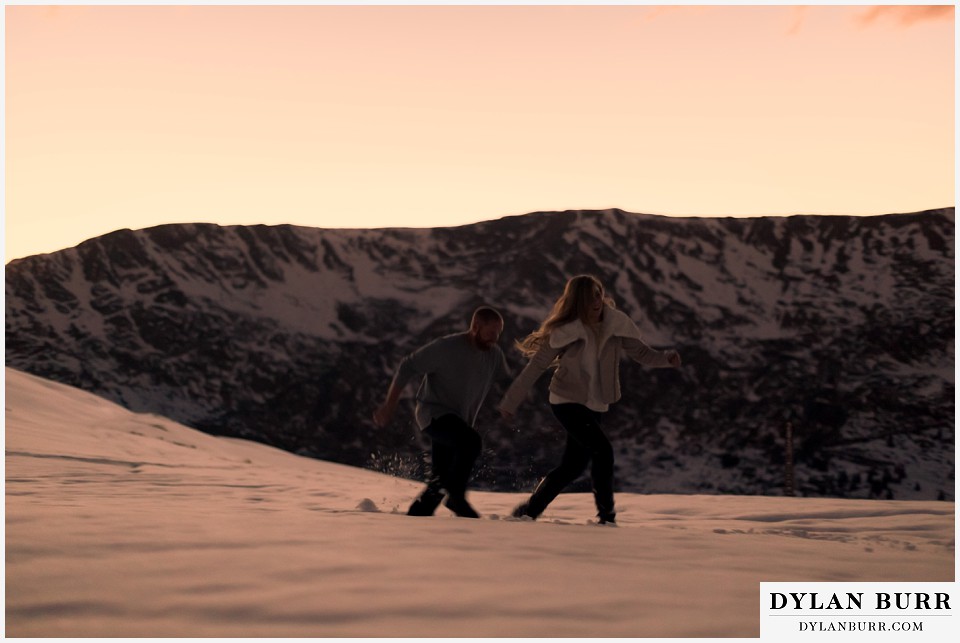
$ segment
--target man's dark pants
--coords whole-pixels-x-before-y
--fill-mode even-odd
[[[445,490],[448,497],[448,505],[456,506],[465,503],[466,488],[475,462],[481,451],[482,443],[480,435],[464,421],[455,415],[447,414],[433,420],[424,432],[432,441],[432,472],[427,482],[427,487],[414,502],[408,511],[408,515],[432,515],[443,498]]]

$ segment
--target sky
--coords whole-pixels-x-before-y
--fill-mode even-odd
[[[199,221],[227,224],[294,224],[318,227],[426,227],[458,225],[536,211],[612,208],[675,216],[736,216],[913,212],[955,204],[954,8],[948,6],[58,6],[5,6],[5,260],[66,248],[116,229]]]

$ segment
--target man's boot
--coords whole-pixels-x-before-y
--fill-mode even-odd
[[[466,500],[465,497],[459,496],[458,497],[448,496],[444,503],[447,508],[454,512],[457,516],[467,518],[479,518],[480,516]]]
[[[408,510],[407,515],[412,516],[432,516],[443,498],[443,494],[442,490],[428,486],[412,504]]]

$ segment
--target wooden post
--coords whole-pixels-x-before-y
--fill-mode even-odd
[[[787,421],[786,425],[785,448],[785,496],[795,496],[794,464],[793,451],[793,429],[791,421]]]

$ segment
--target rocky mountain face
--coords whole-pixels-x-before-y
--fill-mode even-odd
[[[166,416],[210,433],[254,439],[306,455],[413,476],[423,475],[422,446],[412,420],[413,385],[393,427],[380,431],[370,419],[402,356],[433,338],[465,329],[472,311],[480,303],[494,304],[507,318],[502,344],[516,373],[525,361],[510,345],[539,325],[571,275],[594,273],[655,348],[676,347],[685,361],[682,370],[650,370],[628,361],[621,368],[624,397],[604,421],[616,450],[618,489],[643,492],[783,494],[788,422],[792,429],[797,494],[885,498],[954,499],[954,210],[877,217],[801,216],[782,218],[667,218],[613,210],[538,213],[454,228],[428,229],[331,230],[286,226],[169,225],[138,231],[121,230],[60,252],[13,261],[6,266],[6,359],[9,366],[100,394],[133,410]],[[492,408],[509,382],[498,383],[478,421],[486,442],[475,484],[489,489],[527,490],[558,461],[565,435],[546,407],[546,374],[511,426],[504,425]]]

